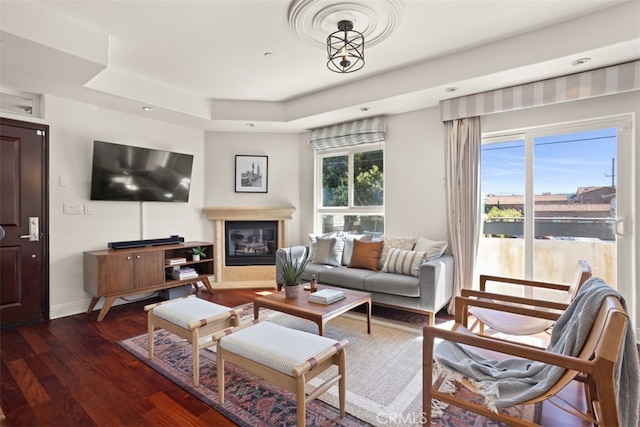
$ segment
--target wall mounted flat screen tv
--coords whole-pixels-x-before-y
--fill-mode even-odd
[[[94,141],[90,200],[135,201],[188,202],[190,189],[193,160],[194,155],[124,145],[99,141]]]

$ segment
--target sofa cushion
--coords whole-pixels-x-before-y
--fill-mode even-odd
[[[325,264],[335,266],[340,266],[342,261],[342,254],[344,246],[344,239],[341,237],[320,237],[316,238],[315,253],[312,263],[316,264]]]
[[[322,272],[336,267],[324,264],[318,264],[308,263],[301,277],[302,280],[311,281],[314,274],[319,282],[320,273]]]
[[[331,285],[358,290],[362,290],[364,287],[364,280],[368,277],[377,274],[371,270],[343,267],[345,266],[327,269],[319,273],[318,281],[322,284]]]
[[[425,258],[426,252],[422,251],[410,251],[393,248],[391,248],[388,255],[382,270],[383,272],[406,275],[417,277],[419,276],[419,268],[422,263],[425,262]]]
[[[433,241],[421,236],[418,239],[413,249],[415,251],[423,251],[427,253],[425,257],[427,261],[433,259],[437,258],[443,255],[447,247],[448,242],[444,241]]]
[[[379,269],[379,260],[383,245],[383,242],[365,242],[358,240],[354,240],[352,256],[348,266],[350,268],[358,268],[371,270],[375,271]]]
[[[368,292],[374,292],[401,296],[410,297],[420,297],[420,292],[419,279],[415,277],[389,273],[379,272],[377,273],[366,277],[364,281],[364,290]]]
[[[401,237],[385,236],[382,241],[383,241],[383,248],[380,256],[379,265],[379,270],[383,267],[387,257],[390,249],[395,248],[405,250],[412,250],[416,241],[415,237]]]

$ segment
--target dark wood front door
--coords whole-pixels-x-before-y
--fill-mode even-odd
[[[0,241],[0,324],[2,328],[49,319],[48,263],[48,126],[0,118],[0,227],[0,235],[5,234]]]

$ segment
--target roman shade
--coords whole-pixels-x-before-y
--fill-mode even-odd
[[[625,92],[640,89],[640,61],[634,61],[584,72],[550,79],[501,89],[440,101],[440,118],[443,122],[455,119],[478,116],[489,114],[553,104]]]
[[[311,137],[309,143],[314,150],[321,150],[351,146],[384,141],[386,126],[386,117],[381,116],[320,128],[311,130]]]

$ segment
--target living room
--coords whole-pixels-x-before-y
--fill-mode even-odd
[[[271,120],[272,112],[243,102],[228,102],[210,108],[238,126],[211,130],[201,124],[199,113],[188,116],[194,126],[167,121],[160,101],[156,112],[145,112],[132,104],[121,110],[115,109],[117,93],[101,103],[95,102],[91,93],[74,98],[53,88],[45,93],[41,118],[0,111],[0,117],[49,125],[48,213],[49,217],[49,318],[56,319],[85,312],[92,298],[84,291],[83,252],[106,248],[108,242],[165,237],[176,234],[188,240],[213,241],[214,228],[202,210],[209,206],[295,206],[295,211],[287,227],[288,245],[306,243],[306,235],[314,231],[314,151],[308,147],[309,130],[263,129],[260,122]],[[637,46],[640,34],[637,23],[638,1],[624,2],[566,22],[558,22],[418,64],[409,65],[311,95],[276,108],[290,110],[285,119],[324,114],[323,107],[331,101],[331,116],[324,119],[324,126],[379,114],[371,86],[387,87],[385,98],[437,87],[439,93],[430,105],[387,114],[385,142],[385,229],[394,235],[426,236],[434,240],[449,240],[445,163],[445,133],[437,101],[456,97],[443,91],[454,82],[477,79],[489,79],[491,91],[512,84],[500,78],[502,71],[530,64],[544,70],[546,79],[581,71],[571,67],[558,73],[551,64],[564,59],[576,59],[607,45]],[[93,140],[156,148],[195,155],[189,203],[125,203],[92,201],[89,197]],[[547,106],[482,116],[482,132],[487,133],[607,117],[638,114],[640,99],[638,90]],[[234,192],[235,155],[268,155],[268,193],[246,194]],[[622,258],[630,280],[617,284],[633,311],[640,301],[634,286],[640,261],[640,239],[636,231],[631,240],[632,250]],[[50,32],[33,36],[25,18],[9,23],[9,2],[2,1],[3,43],[53,37]],[[640,165],[640,150],[632,149],[627,172],[619,177],[631,190],[630,223],[639,224],[640,203],[635,186]],[[26,73],[12,85],[2,76],[2,86],[18,91],[40,93],[41,82]],[[59,57],[47,66],[62,78],[70,64],[58,64]],[[70,203],[82,207],[80,214],[64,213],[63,206]],[[152,91],[136,94],[137,99],[157,100]],[[636,331],[640,324],[639,313],[631,311]],[[638,125],[632,127],[633,141],[640,141]],[[633,61],[639,58],[638,50],[624,53]],[[21,61],[39,64],[39,57],[26,57]],[[38,3],[29,4],[29,13],[43,7]],[[324,52],[314,50],[321,58],[318,66],[324,67]],[[98,73],[87,70],[87,82]],[[0,58],[7,67],[8,50]],[[276,122],[287,122],[278,114]],[[93,58],[97,65],[106,59]],[[156,85],[157,92],[166,88]],[[371,110],[359,111],[369,105]]]

